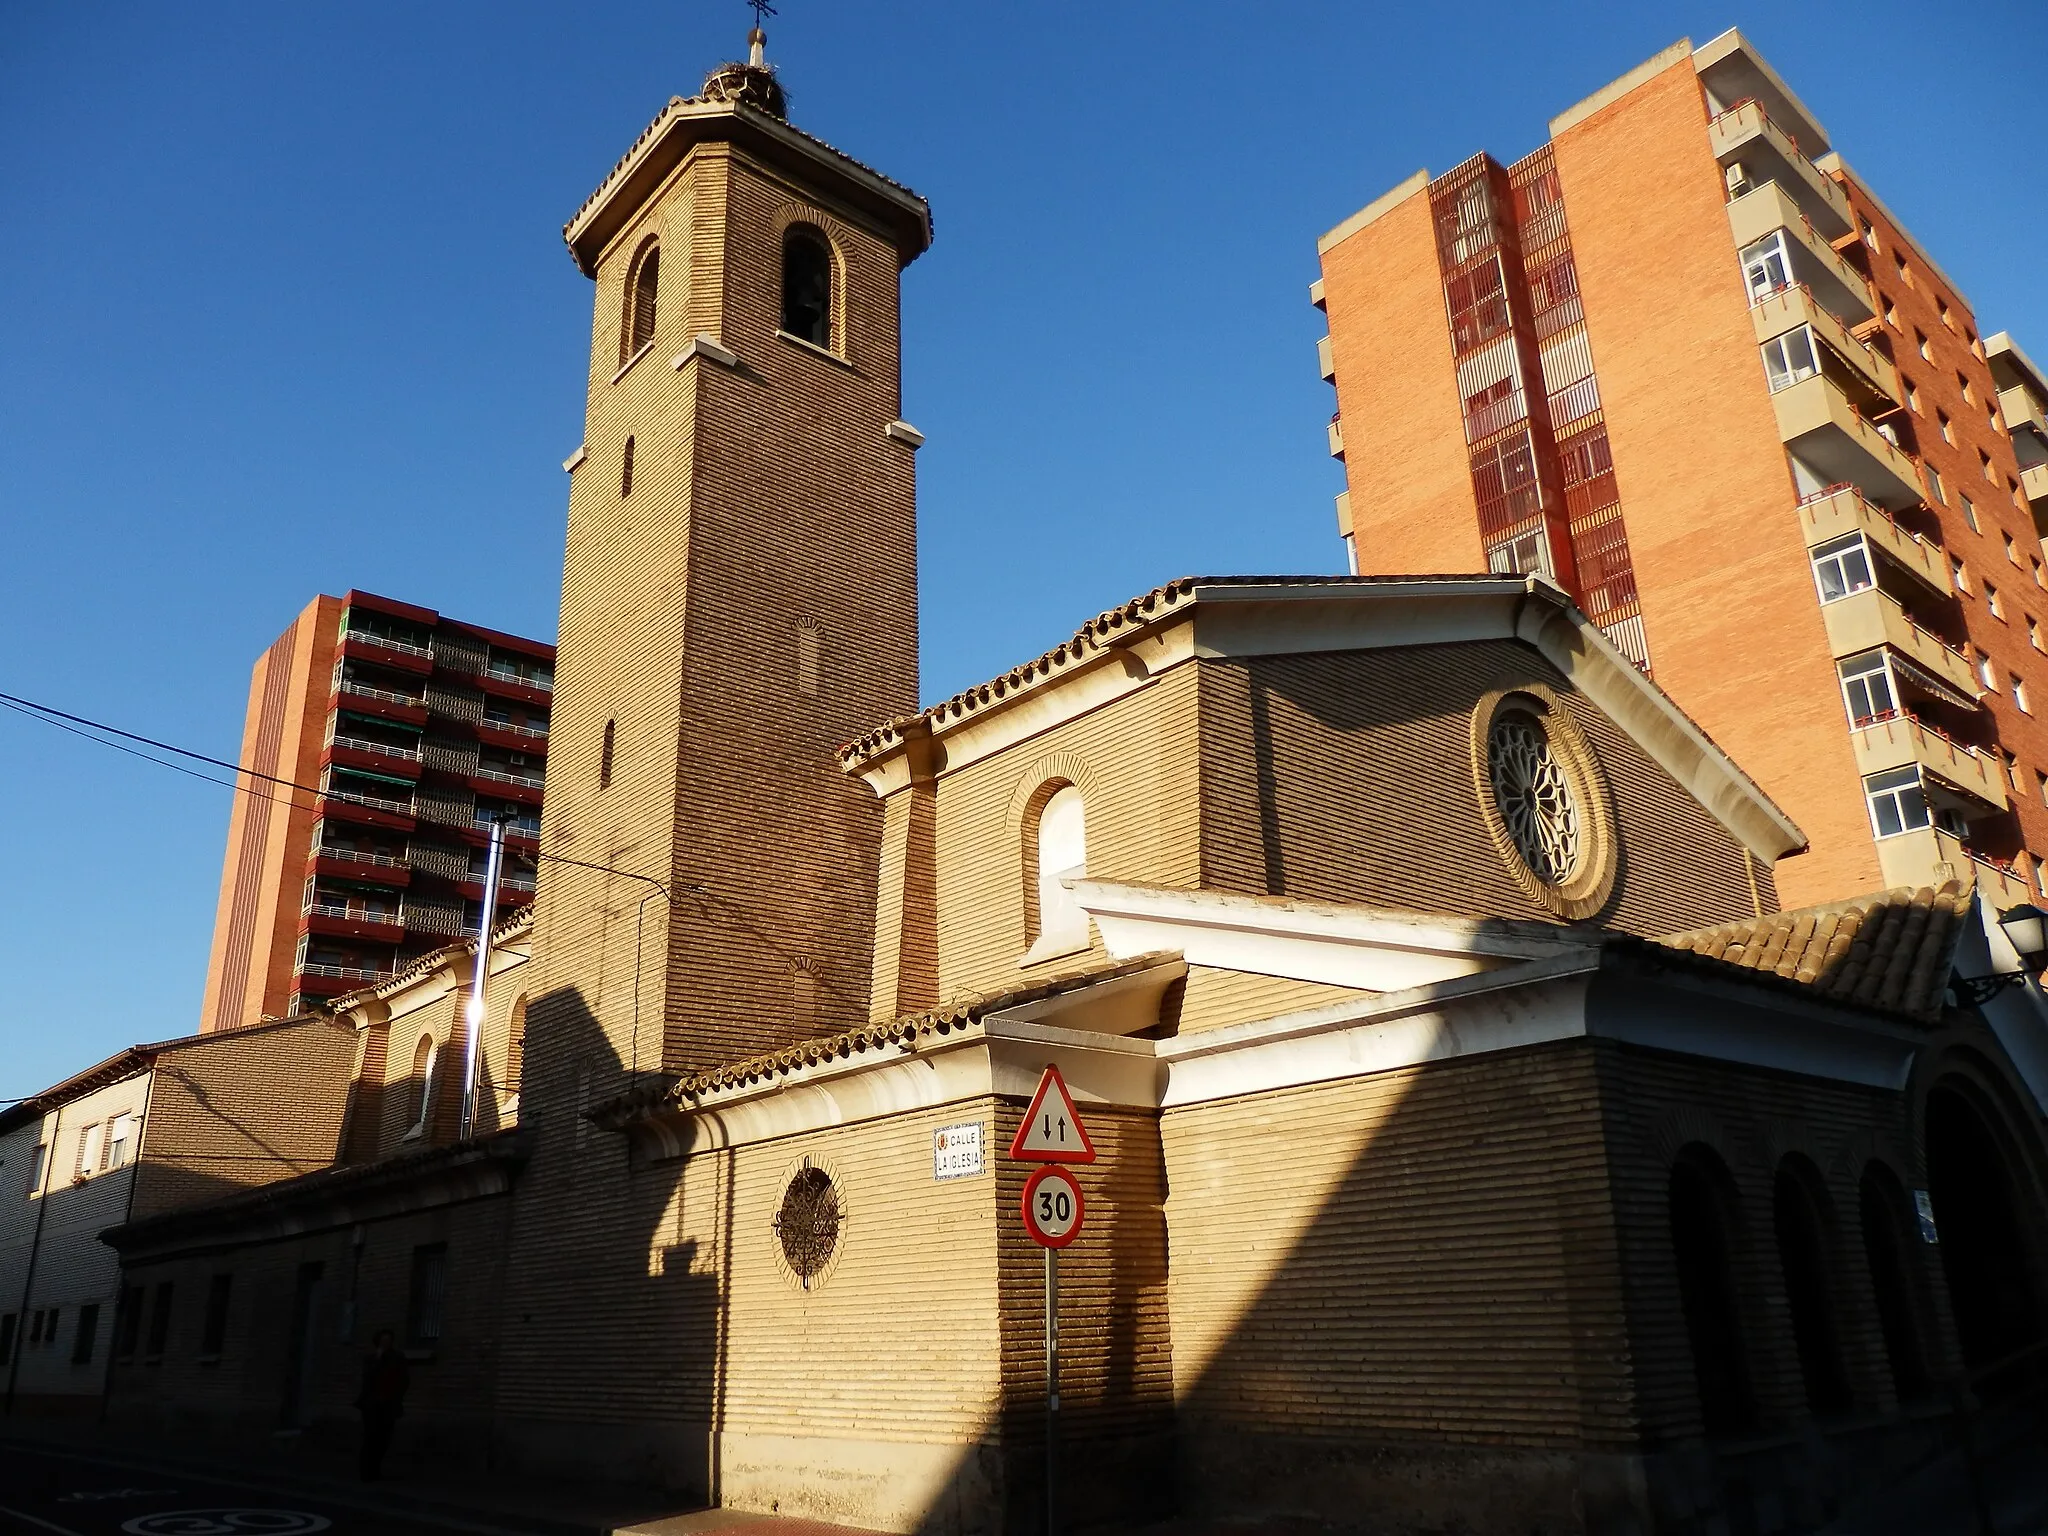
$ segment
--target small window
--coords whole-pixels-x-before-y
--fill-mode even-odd
[[[636,258],[626,286],[625,307],[621,328],[620,362],[622,366],[652,344],[656,323],[660,257],[659,245],[649,241]]]
[[[615,744],[615,719],[607,719],[603,732],[599,770],[599,789],[604,790],[609,788],[613,775]]]
[[[1950,307],[1945,300],[1937,300],[1939,317],[1943,325],[1952,331],[1956,329]]]
[[[415,1247],[412,1256],[405,1340],[409,1348],[432,1348],[441,1339],[446,1296],[447,1254],[446,1244],[437,1243]]]
[[[1917,768],[1909,767],[1867,777],[1864,782],[1866,798],[1873,826],[1878,837],[1889,837],[1928,827],[1932,820]]]
[[[96,1342],[97,1327],[100,1309],[98,1303],[89,1303],[80,1307],[75,1326],[71,1364],[85,1364],[92,1360]]]
[[[781,329],[786,333],[818,347],[831,349],[833,338],[833,288],[834,264],[831,249],[822,233],[809,225],[792,225],[783,237],[782,304]]]
[[[2030,644],[2037,651],[2048,650],[2043,644],[2041,628],[2040,624],[2034,617],[2028,616],[2026,620],[2026,628]]]
[[[1995,485],[1999,483],[1999,478],[1993,466],[1990,456],[1980,450],[1979,455],[1982,475],[1985,480]]]
[[[1770,389],[1774,392],[1816,374],[1820,371],[1810,329],[1802,326],[1764,344],[1762,350]]]
[[[422,1036],[416,1045],[412,1067],[412,1080],[416,1087],[415,1115],[409,1135],[424,1134],[433,1103],[434,1072],[437,1055],[436,1045],[431,1036]]]
[[[1894,330],[1901,329],[1898,320],[1894,303],[1888,298],[1884,300],[1883,317],[1886,324]]]
[[[33,1199],[40,1191],[50,1148],[46,1142],[35,1146],[32,1154],[25,1193]]]
[[[1551,573],[1547,535],[1539,529],[1515,537],[1490,547],[1487,553],[1489,571],[1505,574]]]
[[[1966,594],[1971,591],[1967,569],[1965,562],[1959,558],[1951,556],[1950,560],[1954,587],[1957,592]]]
[[[2001,598],[1997,588],[1987,581],[1985,587],[1985,601],[1992,615],[2001,619],[2005,617]]]
[[[2008,562],[2015,567],[2020,566],[2021,562],[2016,541],[2008,534],[2002,534],[2004,549]]]
[[[1939,472],[1932,464],[1923,464],[1925,480],[1933,499],[1939,504],[1947,504],[1945,485]]]
[[[1891,716],[1896,711],[1896,701],[1889,670],[1882,652],[1871,652],[1839,663],[1845,701],[1853,725],[1862,726]]]
[[[1932,361],[1933,357],[1931,343],[1926,335],[1915,328],[1913,333],[1917,350],[1923,359]]]
[[[2011,694],[2015,705],[2022,713],[2032,714],[2029,698],[2024,680],[2018,674],[2011,674],[2010,679]]]
[[[170,1328],[174,1291],[173,1282],[166,1281],[158,1284],[154,1295],[147,1335],[146,1354],[151,1357],[161,1357],[165,1351]]]
[[[107,1167],[111,1170],[125,1166],[134,1156],[135,1117],[130,1113],[124,1113],[114,1117],[110,1124],[108,1136]]]
[[[115,1348],[118,1359],[131,1359],[139,1346],[144,1318],[146,1290],[140,1286],[130,1286],[124,1289],[117,1311]]]
[[[202,1357],[219,1357],[223,1352],[227,1329],[233,1275],[224,1273],[213,1275],[210,1279],[203,1324],[200,1352]]]
[[[1937,411],[1937,420],[1940,433],[1944,441],[1953,444],[1955,440],[1951,418],[1944,412]]]
[[[1904,386],[1906,401],[1909,410],[1915,413],[1921,413],[1920,399],[1916,385],[1909,379],[1904,381]]]
[[[1989,657],[1979,655],[1976,664],[1976,670],[1980,683],[1988,690],[1996,692],[1999,686],[1997,669]]]
[[[74,1177],[89,1177],[99,1171],[99,1164],[102,1148],[103,1125],[96,1123],[80,1129]]]
[[[1877,251],[1881,249],[1877,233],[1872,225],[1858,218],[1858,223],[1861,237],[1866,246],[1873,251]]]
[[[1960,504],[1967,524],[1973,533],[1981,533],[1982,529],[1978,520],[1974,503],[1966,494],[1960,497]]]
[[[1826,604],[1874,586],[1874,578],[1868,552],[1861,535],[1854,534],[1822,544],[1813,550],[1812,559],[1821,601]]]
[[[1089,918],[1064,880],[1085,876],[1087,859],[1085,813],[1081,791],[1071,783],[1058,787],[1042,804],[1033,833],[1035,858],[1035,886],[1034,941],[1042,946],[1068,942],[1084,946],[1088,941]]]
[[[1902,254],[1894,253],[1895,268],[1900,279],[1911,286],[1913,282],[1912,274],[1907,261]]]
[[[628,497],[632,494],[636,443],[634,436],[629,436],[625,442],[622,454],[621,469],[621,498]]]

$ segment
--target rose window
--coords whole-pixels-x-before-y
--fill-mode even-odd
[[[1496,718],[1488,737],[1488,773],[1503,823],[1520,856],[1534,875],[1548,886],[1562,885],[1575,874],[1581,859],[1581,820],[1566,773],[1552,753],[1549,737],[1538,720],[1519,713],[1505,713]]]
[[[838,1192],[830,1176],[822,1169],[806,1166],[791,1179],[782,1200],[774,1225],[787,1265],[805,1287],[826,1268],[835,1250],[841,1222]]]

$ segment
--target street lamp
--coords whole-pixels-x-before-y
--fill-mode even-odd
[[[1951,987],[1959,1002],[1966,1006],[1980,1006],[2009,987],[2029,977],[2038,976],[2048,964],[2048,913],[2031,904],[2022,904],[2000,912],[1999,925],[2019,957],[2022,969],[1976,977],[1952,976]]]

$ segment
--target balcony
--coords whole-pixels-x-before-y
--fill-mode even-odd
[[[1334,383],[1335,379],[1335,369],[1331,338],[1326,334],[1317,338],[1316,346],[1319,374],[1324,381]]]
[[[1752,302],[1752,316],[1759,345],[1804,325],[1810,327],[1815,336],[1832,350],[1855,376],[1855,382],[1871,395],[1873,404],[1883,400],[1893,406],[1905,404],[1898,374],[1892,362],[1859,340],[1840,319],[1816,301],[1809,286],[1802,284],[1774,291]]]
[[[1848,534],[1861,533],[1868,544],[1882,552],[1894,566],[1919,581],[1929,594],[1945,600],[1951,596],[1950,573],[1943,550],[1895,522],[1886,512],[1863,497],[1853,485],[1839,484],[1803,500],[1799,508],[1808,548]]]
[[[1907,714],[1896,712],[1853,727],[1852,742],[1860,773],[1868,775],[1916,764],[1927,776],[1993,810],[2007,809],[2009,802],[2003,767],[1991,756],[1957,742]]]
[[[1794,281],[1811,287],[1821,304],[1853,326],[1877,317],[1868,284],[1825,240],[1797,204],[1775,183],[1768,182],[1727,203],[1731,232],[1739,252],[1779,230],[1786,231]]]
[[[509,785],[538,792],[544,790],[545,780],[543,775],[485,766],[479,766],[471,770],[472,777],[493,783]]]
[[[1938,827],[1931,826],[1876,841],[1882,877],[1888,886],[1936,886],[1948,880],[1973,881],[1989,903],[1998,908],[2038,901],[2040,897],[2016,871],[1972,852],[1959,838]]]
[[[315,899],[302,905],[303,931],[338,937],[374,941],[395,942],[402,936],[403,926],[397,912],[325,900]]]
[[[322,792],[328,802],[410,819],[415,814],[411,800],[402,800],[350,790],[326,789]]]
[[[319,846],[313,850],[313,869],[315,873],[400,887],[410,884],[411,872],[406,860],[387,855],[361,852],[353,849]]]
[[[349,628],[342,631],[340,637],[340,650],[343,657],[354,656],[413,673],[425,673],[431,670],[433,663],[432,652],[428,647],[359,629]]]
[[[1710,141],[1717,161],[1724,170],[1739,163],[1750,183],[1772,182],[1788,190],[1819,232],[1827,239],[1838,239],[1855,232],[1847,197],[1838,183],[1820,172],[1800,149],[1794,136],[1781,128],[1754,99],[1737,103],[1710,123]]]
[[[1820,607],[1833,655],[1838,659],[1857,655],[1885,645],[1970,699],[1980,699],[1983,691],[1972,662],[1937,636],[1915,624],[1896,599],[1874,586]]]
[[[1924,493],[1917,464],[1857,412],[1839,386],[1823,374],[1815,374],[1776,391],[1771,396],[1782,442],[1829,483],[1849,483],[1860,489],[1868,499],[1890,508],[1905,508],[1922,502]]]
[[[2040,527],[2043,520],[2048,520],[2048,462],[2022,468],[2020,477],[2022,490],[2035,512],[2037,527],[2044,538],[2048,538],[2048,530]]]
[[[1345,456],[1344,441],[1340,415],[1333,413],[1328,424],[1328,450],[1331,457],[1341,461]]]
[[[320,963],[301,963],[295,969],[295,977],[359,983],[372,983],[384,980],[396,974],[395,970],[384,970],[368,967],[335,965]]]
[[[422,750],[417,747],[403,747],[341,732],[331,727],[325,739],[330,747],[345,750],[381,760],[385,763],[419,764],[422,760]]]

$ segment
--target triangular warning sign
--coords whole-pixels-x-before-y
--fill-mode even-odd
[[[1056,1066],[1046,1066],[1028,1110],[1009,1148],[1010,1158],[1047,1163],[1093,1163],[1097,1155],[1078,1114],[1070,1094]]]

